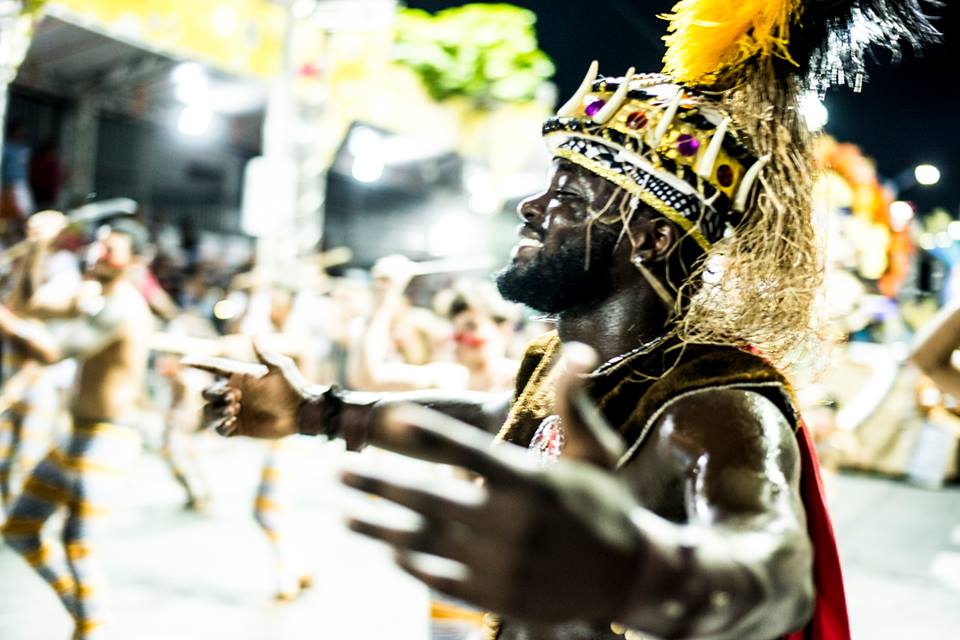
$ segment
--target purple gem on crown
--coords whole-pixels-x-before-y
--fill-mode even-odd
[[[681,154],[689,157],[697,154],[697,151],[700,147],[700,143],[692,136],[688,133],[685,133],[677,138],[677,148]]]
[[[677,147],[680,153],[684,156],[690,157],[696,154],[699,148],[700,144],[691,134],[682,134],[677,139]]]
[[[585,111],[586,115],[591,117],[597,114],[603,107],[606,103],[606,100],[598,99],[591,102],[586,106]]]

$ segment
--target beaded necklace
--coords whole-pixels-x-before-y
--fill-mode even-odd
[[[635,356],[651,352],[667,339],[667,335],[661,335],[631,350],[613,357],[600,365],[587,376],[596,376],[605,373],[626,360]]]

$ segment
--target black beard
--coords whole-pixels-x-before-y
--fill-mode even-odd
[[[506,300],[524,304],[542,313],[555,314],[585,305],[605,294],[610,289],[610,272],[618,234],[612,229],[597,225],[592,228],[589,265],[587,259],[586,243],[562,243],[557,251],[547,255],[542,247],[534,257],[524,264],[511,263],[495,275],[498,290]]]

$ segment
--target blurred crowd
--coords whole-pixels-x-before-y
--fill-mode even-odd
[[[189,510],[207,511],[214,497],[204,476],[200,428],[202,390],[213,381],[207,373],[180,365],[182,355],[193,354],[256,361],[255,346],[291,356],[310,381],[361,390],[449,389],[510,392],[525,344],[548,328],[548,322],[527,316],[519,307],[502,300],[489,276],[463,274],[456,261],[415,262],[398,255],[383,257],[367,271],[358,269],[332,276],[318,259],[318,275],[306,286],[280,278],[253,262],[230,267],[218,258],[203,260],[185,233],[178,252],[159,251],[153,243],[124,262],[110,257],[110,239],[134,218],[105,208],[92,220],[47,210],[24,217],[19,228],[9,226],[0,258],[5,308],[16,321],[52,323],[37,311],[41,306],[72,306],[74,300],[93,299],[88,289],[104,286],[103,265],[112,259],[122,279],[140,294],[152,313],[151,326],[135,337],[136,347],[150,350],[133,418],[125,419],[149,454],[162,457]],[[100,358],[111,359],[109,341],[73,355],[38,357],[36,343],[13,324],[4,327],[0,433],[0,495],[7,522],[3,535],[55,589],[64,589],[63,577],[47,566],[42,532],[18,532],[18,518],[36,517],[35,495],[45,492],[43,467],[52,450],[74,461],[82,494],[93,489],[81,466],[92,464],[84,451],[73,458],[79,435],[76,395],[92,391],[77,380],[77,371]],[[252,513],[276,553],[275,591],[277,600],[291,600],[312,583],[311,571],[284,524],[294,472],[283,462],[299,445],[297,437],[259,445],[265,450]],[[475,614],[437,602],[441,624],[473,628],[480,622]],[[40,527],[58,503],[75,512],[74,498],[47,495]],[[98,324],[102,306],[86,312],[78,301],[74,321]],[[94,394],[117,395],[121,390],[106,378]],[[80,614],[64,599],[82,630]],[[111,504],[99,503],[96,511],[105,513]],[[135,366],[122,374],[136,379]]]

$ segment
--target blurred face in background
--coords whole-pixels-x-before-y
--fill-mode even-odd
[[[109,282],[117,279],[132,265],[136,257],[134,253],[132,239],[126,234],[114,232],[109,232],[91,245],[88,254],[90,267],[88,272],[90,276],[101,282]]]
[[[508,341],[502,326],[490,315],[474,309],[466,309],[453,316],[451,320],[455,345],[455,355],[458,362],[470,368],[482,367],[495,359],[504,357]]]

